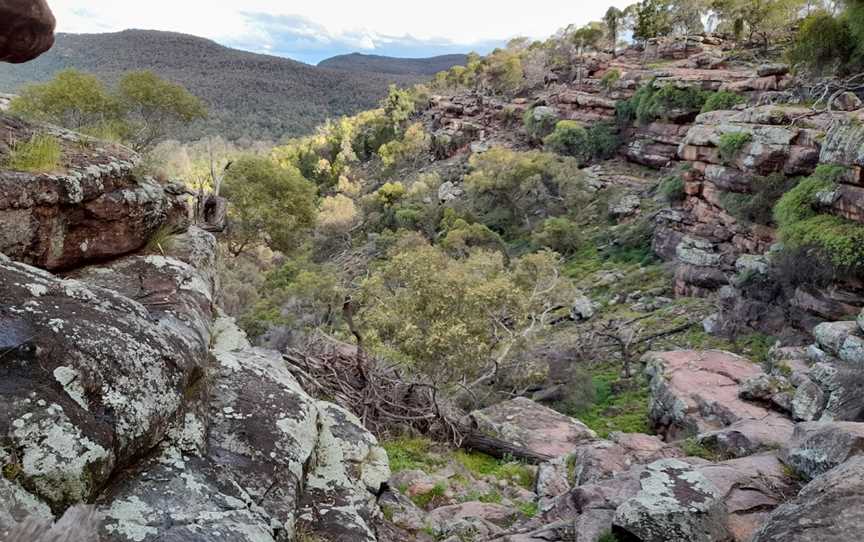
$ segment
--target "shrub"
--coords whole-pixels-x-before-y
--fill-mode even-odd
[[[744,103],[746,101],[744,97],[735,93],[727,91],[719,91],[709,95],[700,112],[705,113],[720,110],[729,110],[734,108],[734,106]]]
[[[564,256],[570,256],[576,253],[579,249],[583,242],[582,227],[578,224],[566,218],[560,217],[547,219],[538,230],[533,233],[532,239],[535,244],[541,247],[549,248]]]
[[[721,135],[718,147],[721,158],[728,163],[732,162],[744,146],[751,141],[753,136],[748,132],[731,132]]]
[[[629,124],[635,120],[642,124],[646,124],[658,119],[670,119],[675,116],[688,115],[695,115],[701,111],[709,95],[707,92],[692,87],[678,88],[672,85],[668,85],[658,88],[653,80],[639,89],[630,100],[620,102],[615,106],[619,124]]]
[[[483,249],[502,252],[506,257],[506,247],[500,236],[486,226],[478,223],[470,224],[462,219],[457,219],[448,230],[445,237],[441,240],[440,245],[451,257],[462,258],[469,256],[473,249]]]
[[[822,165],[817,168],[813,175],[799,183],[796,187],[784,194],[774,208],[774,219],[780,228],[786,227],[808,218],[815,217],[818,213],[816,208],[819,193],[829,192],[835,189],[836,185],[845,175],[846,169],[842,167]]]
[[[400,182],[389,183],[389,182],[381,186],[375,193],[377,201],[385,207],[392,207],[405,196],[406,192],[404,185]]]
[[[3,166],[13,170],[29,172],[47,172],[59,168],[62,151],[60,143],[55,137],[44,134],[37,134],[24,141],[18,141],[13,143]]]
[[[744,223],[752,223],[766,225],[772,224],[774,207],[784,194],[795,187],[798,182],[797,178],[787,178],[784,174],[779,173],[766,177],[755,177],[751,184],[751,194],[741,194],[728,192],[721,195],[721,204],[727,213]]]
[[[665,201],[670,204],[680,203],[686,198],[685,187],[685,183],[682,177],[678,176],[668,176],[663,178],[658,186],[658,192],[663,199]]]
[[[381,158],[385,168],[391,169],[400,165],[413,162],[429,150],[431,146],[431,137],[425,130],[422,124],[416,123],[408,127],[401,139],[394,140],[381,146],[378,153]]]
[[[556,126],[559,120],[558,114],[552,108],[545,106],[530,107],[523,116],[523,120],[526,131],[532,139],[540,140],[550,134]]]
[[[793,246],[804,247],[814,247],[828,259],[836,268],[860,271],[864,266],[864,226],[840,217],[822,214],[782,227],[781,236],[784,242]]]
[[[789,61],[795,66],[815,74],[832,73],[836,71],[847,73],[856,69],[855,64],[860,66],[860,62],[853,63],[853,58],[858,47],[857,40],[853,35],[849,23],[849,19],[845,17],[836,17],[826,12],[819,12],[804,19],[800,25],[796,38],[788,53]]]
[[[612,69],[607,71],[601,79],[601,85],[605,91],[609,91],[613,88],[621,78],[621,72],[616,69]]]
[[[612,158],[620,147],[621,141],[613,126],[606,124],[596,124],[587,129],[583,128],[579,123],[571,120],[564,120],[557,123],[553,132],[544,139],[546,150],[576,158],[580,165],[584,165],[592,160],[602,160]]]

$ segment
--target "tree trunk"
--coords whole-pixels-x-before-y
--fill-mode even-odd
[[[538,464],[553,460],[555,458],[545,454],[541,454],[529,449],[517,446],[503,440],[497,438],[482,434],[476,431],[471,431],[466,434],[461,443],[461,447],[465,449],[484,453],[498,459],[515,459],[527,462],[533,464]]]

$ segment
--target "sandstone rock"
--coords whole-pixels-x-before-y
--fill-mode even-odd
[[[571,318],[575,321],[586,321],[591,319],[595,313],[595,306],[591,299],[586,296],[580,296],[575,300],[571,306],[570,313]]]
[[[757,73],[760,77],[775,76],[780,76],[785,75],[790,72],[790,68],[787,64],[773,63],[771,64],[764,64],[757,67]]]
[[[518,398],[497,404],[470,414],[471,421],[480,431],[541,454],[557,457],[570,453],[580,444],[596,438],[596,434],[579,421],[542,406],[526,398]]]
[[[720,255],[714,252],[715,246],[711,243],[701,239],[686,236],[676,248],[676,254],[678,259],[684,263],[699,267],[715,267],[719,266],[721,262]]]
[[[506,527],[512,524],[518,517],[518,512],[513,509],[499,504],[475,502],[467,502],[460,504],[441,507],[434,510],[427,515],[426,520],[433,530],[444,535],[457,534],[465,534],[465,528],[454,529],[452,524],[461,520],[480,520],[480,526],[491,524],[492,528],[487,527],[483,530],[491,531],[491,535],[501,531],[495,527]]]
[[[425,527],[425,513],[421,510],[408,498],[400,493],[389,491],[383,494],[379,500],[379,505],[388,521],[398,527],[410,531],[419,531]]]
[[[854,111],[862,108],[862,100],[855,94],[851,92],[844,92],[836,98],[833,103],[833,107],[841,111]]]
[[[145,306],[115,292],[72,279],[64,280],[0,256],[0,345],[11,350],[0,367],[0,411],[0,434],[9,450],[16,450],[21,470],[15,481],[56,508],[92,499],[116,468],[125,466],[161,441],[174,420],[189,407],[188,392],[199,383],[207,363],[205,338],[197,335],[194,326],[176,319],[162,323],[154,320]],[[200,289],[184,290],[178,281],[172,284],[179,299],[207,303],[208,285],[199,278]],[[163,259],[172,266],[185,267],[179,260]]]
[[[678,351],[661,353],[648,353],[643,359],[651,386],[650,418],[653,425],[669,439],[674,440],[721,429],[743,420],[764,420],[778,415],[760,406],[741,400],[738,395],[740,386],[745,380],[762,374],[761,369],[750,361],[730,353],[715,351]]]
[[[691,465],[675,459],[657,461],[647,466],[641,476],[641,488],[637,495],[623,503],[616,511],[614,518],[615,529],[646,542],[715,542],[729,539],[729,534],[726,524],[726,513],[722,493],[713,483]]]
[[[612,217],[618,219],[632,216],[637,213],[641,205],[641,201],[639,197],[635,195],[627,195],[609,207],[609,213]]]
[[[34,59],[52,47],[54,43],[54,30],[56,22],[50,8],[45,0],[1,0],[0,5],[0,62],[22,63]]]
[[[796,424],[793,437],[784,451],[783,460],[800,474],[809,480],[821,475],[845,462],[854,456],[864,454],[864,424],[852,422],[835,422],[831,423],[815,422]]]
[[[60,175],[11,172],[0,170],[0,251],[12,259],[50,270],[64,270],[126,254],[142,248],[161,226],[186,219],[188,212],[184,198],[170,194],[151,178],[137,179],[131,173],[137,157],[118,149],[109,150],[97,148],[85,159],[68,167],[66,172]],[[0,116],[0,135],[4,135],[5,117]]]
[[[820,476],[807,485],[792,502],[782,505],[773,512],[765,525],[760,528],[753,538],[753,542],[844,542],[864,524],[864,457],[858,455],[840,466]]]
[[[726,457],[742,458],[765,451],[778,449],[787,443],[792,436],[795,427],[792,421],[786,418],[778,416],[772,416],[762,420],[749,419],[738,421],[722,429],[701,434],[697,437],[700,443]]]
[[[438,196],[440,202],[447,202],[457,200],[464,194],[464,191],[454,183],[450,181],[446,181],[440,186]]]

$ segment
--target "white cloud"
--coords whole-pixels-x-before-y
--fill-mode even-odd
[[[137,28],[177,31],[206,37],[232,45],[243,44],[244,48],[263,51],[280,49],[280,36],[261,28],[261,16],[269,16],[283,23],[290,22],[292,39],[305,38],[307,47],[328,43],[366,51],[374,51],[387,42],[394,45],[403,37],[415,42],[468,46],[494,41],[498,42],[521,35],[540,39],[571,23],[583,23],[600,18],[611,3],[623,8],[629,0],[535,0],[531,2],[508,0],[444,0],[417,2],[401,0],[314,0],[310,2],[286,2],[282,0],[239,0],[232,2],[207,0],[48,0],[58,16],[58,29],[63,32],[101,32]],[[282,54],[291,55],[291,51],[282,50]]]

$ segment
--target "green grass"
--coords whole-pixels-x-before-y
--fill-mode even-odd
[[[721,156],[726,163],[731,163],[745,145],[752,141],[753,137],[751,133],[747,132],[730,132],[722,135],[718,145]]]
[[[439,482],[429,491],[425,493],[416,495],[410,498],[418,508],[426,509],[435,502],[443,497],[447,491],[448,487],[445,482]]]
[[[526,489],[532,489],[535,481],[534,471],[529,466],[517,462],[500,460],[488,455],[476,452],[466,452],[461,450],[456,452],[455,459],[476,477],[492,476],[497,479],[511,481]]]
[[[12,144],[8,155],[3,165],[12,170],[27,172],[46,172],[53,171],[59,168],[62,155],[62,149],[59,142],[55,137],[45,134],[37,134],[25,141],[17,141]]]
[[[461,502],[478,502],[496,504],[501,504],[503,497],[498,491],[493,490],[486,493],[470,492],[461,497]]]
[[[164,255],[172,250],[176,238],[174,234],[174,228],[170,226],[166,225],[159,228],[149,239],[145,249],[148,252],[158,253]]]
[[[408,470],[418,470],[430,473],[443,466],[446,462],[440,455],[435,452],[435,443],[428,439],[420,437],[412,438],[405,437],[386,441],[381,444],[388,455],[391,471],[395,473]]]
[[[587,408],[577,411],[564,413],[577,418],[603,438],[607,438],[611,432],[638,433],[651,433],[648,418],[649,392],[646,383],[643,378],[635,377],[634,382],[637,388],[617,394],[613,393],[613,384],[620,379],[619,367],[604,366],[592,370],[592,379],[596,392],[596,399],[594,404]]]
[[[696,457],[708,460],[714,462],[718,462],[725,459],[721,454],[702,444],[695,438],[691,438],[679,443],[679,447],[684,451],[687,456],[692,457]]]
[[[597,542],[620,542],[616,535],[615,535],[610,531],[605,531],[597,540]]]
[[[525,502],[518,505],[518,509],[522,515],[528,518],[533,518],[539,513],[540,509],[538,502],[531,502]]]

